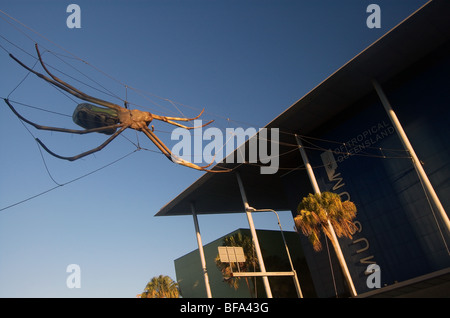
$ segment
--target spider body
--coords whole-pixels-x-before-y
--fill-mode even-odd
[[[73,122],[83,128],[88,129],[104,127],[114,125],[120,122],[119,116],[116,110],[107,108],[105,108],[86,103],[80,103],[76,108],[73,113],[72,118]],[[99,132],[108,135],[113,135],[116,131],[115,127],[110,129],[107,129]]]
[[[149,124],[153,121],[153,117],[151,113],[134,109],[130,110],[126,110],[119,112],[118,116],[119,118],[119,122],[123,123],[124,124],[129,125],[129,128],[140,131],[142,131],[148,128]]]
[[[130,109],[89,95],[58,78],[49,71],[43,61],[37,45],[35,45],[39,61],[42,67],[49,76],[42,74],[27,66],[11,54],[10,57],[30,72],[54,86],[88,103],[82,103],[77,106],[72,117],[74,122],[85,129],[79,130],[45,126],[35,123],[25,118],[17,112],[11,104],[8,99],[4,99],[6,103],[18,118],[40,130],[45,130],[69,133],[82,134],[86,134],[94,132],[102,133],[110,136],[104,143],[95,148],[80,154],[73,156],[61,156],[51,151],[43,142],[36,138],[36,141],[50,154],[58,158],[71,161],[76,160],[101,150],[126,129],[130,128],[144,133],[167,158],[173,162],[182,165],[198,170],[210,172],[227,172],[231,169],[215,170],[210,170],[206,169],[214,162],[204,166],[199,166],[175,156],[171,151],[157,136],[149,125],[154,120],[161,121],[179,127],[187,129],[194,129],[198,127],[189,127],[179,123],[177,121],[186,122],[193,121],[201,116],[204,110],[197,116],[193,118],[160,116],[152,113],[135,109]],[[213,122],[210,121],[199,127],[203,127]]]

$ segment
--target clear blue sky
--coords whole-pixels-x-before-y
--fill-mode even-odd
[[[157,114],[193,116],[205,106],[205,119],[213,119],[218,127],[261,127],[265,125],[348,61],[424,4],[425,0],[328,0],[289,0],[145,1],[38,1],[6,0],[1,3],[0,9],[44,36],[40,37],[0,13],[0,45],[32,66],[35,60],[23,51],[34,54],[34,40],[72,65],[68,66],[47,52],[43,57],[69,75],[102,90],[106,89],[119,97]],[[128,139],[118,138],[103,151],[75,162],[62,161],[43,153],[44,161],[34,139],[4,103],[0,102],[0,297],[136,297],[152,277],[162,274],[176,278],[173,260],[197,248],[192,217],[154,217],[158,210],[200,177],[204,173],[173,164],[160,154],[152,151],[138,151],[114,164],[81,179],[75,180],[130,153],[136,148],[129,140],[156,151],[150,141],[132,131],[125,134]],[[71,115],[76,103],[32,75],[21,83],[27,72],[11,59],[4,49],[0,49],[2,75],[0,79],[0,97]],[[54,151],[64,155],[72,155],[97,146],[106,136],[90,134],[84,136],[40,131],[28,126],[33,135],[40,138]],[[238,213],[230,215],[199,216],[202,240],[205,244],[238,228],[249,228],[245,214]],[[70,118],[16,106],[30,119],[41,124],[75,128]],[[72,2],[81,7],[81,30],[66,27],[67,7]],[[373,2],[381,7],[381,29],[368,29],[366,8]],[[68,264],[78,264],[81,269],[81,289],[69,289],[66,285]],[[254,215],[256,228],[279,229],[273,214]],[[156,132],[171,147],[170,133],[173,127],[162,123],[155,123]],[[282,227],[292,231],[293,224],[290,212],[280,211]],[[121,100],[96,92],[72,80],[73,85],[117,103]],[[20,204],[14,204],[29,198],[72,180],[75,181]],[[131,89],[127,90],[117,81],[148,93],[144,97]],[[75,60],[71,54],[86,61],[94,68]]]

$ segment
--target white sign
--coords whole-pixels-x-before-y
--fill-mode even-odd
[[[230,262],[228,263],[235,262],[245,262],[245,257],[244,252],[242,247],[218,247],[219,256],[221,262]]]

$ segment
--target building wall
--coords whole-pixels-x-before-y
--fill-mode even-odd
[[[375,263],[380,266],[382,286],[405,280],[450,266],[450,257],[446,244],[450,244],[450,239],[439,219],[438,212],[432,210],[413,165],[403,147],[378,98],[374,92],[322,127],[314,134],[317,150],[308,148],[307,152],[322,191],[330,191],[340,194],[343,200],[349,199],[356,204],[358,211],[356,222],[359,229],[352,239],[341,239],[340,242],[358,293],[369,291],[364,272],[368,264]],[[446,45],[437,52],[416,64],[389,82],[382,85],[389,100],[425,169],[446,211],[450,210],[450,127],[450,94],[448,89],[450,68],[450,45]],[[334,255],[328,256],[326,251],[315,253],[303,238],[302,243],[319,297],[335,297],[335,288],[330,280],[333,274],[337,285],[338,294],[345,294],[341,274]],[[293,214],[302,197],[312,192],[311,187],[297,184],[299,178],[305,178],[303,171],[287,175],[284,179]],[[335,269],[330,271],[330,259]]]
[[[202,298],[206,297],[206,290],[201,265],[199,252],[198,249],[179,258],[174,261],[177,279],[179,283],[181,291],[183,297],[190,298]],[[208,276],[210,283],[211,291],[213,298],[248,298],[252,296],[244,279],[240,279],[239,288],[236,290],[223,281],[222,274],[215,264],[214,260],[218,254],[218,247],[222,246],[224,237],[222,237],[204,246],[204,250],[207,268]],[[262,251],[263,257],[267,271],[289,271],[291,270],[281,235],[280,231],[256,230]],[[297,273],[304,297],[315,297],[316,295],[310,274],[302,250],[298,234],[294,232],[284,232],[285,238]],[[292,277],[269,277],[269,282],[272,292],[274,298],[281,297],[297,297]],[[263,284],[261,278],[257,278],[256,296],[260,298],[265,298],[266,296]],[[250,237],[252,233],[247,229],[240,229],[227,235],[233,235],[239,232]]]

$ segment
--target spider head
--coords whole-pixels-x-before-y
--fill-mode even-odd
[[[148,112],[142,111],[136,109],[132,109],[127,111],[122,114],[121,118],[121,122],[130,125],[130,128],[138,130],[148,126],[153,119],[153,118],[152,114]]]

